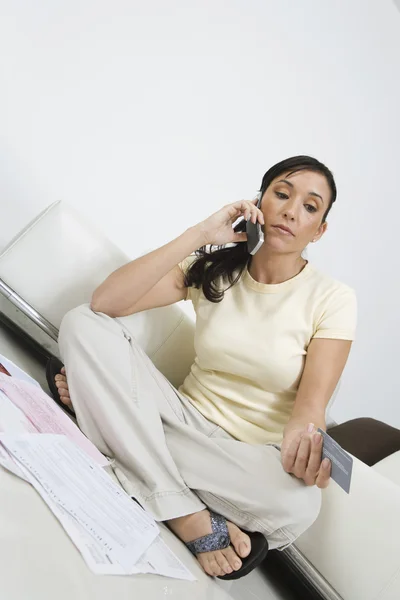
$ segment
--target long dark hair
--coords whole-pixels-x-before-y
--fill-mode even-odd
[[[202,288],[205,297],[210,301],[216,303],[222,301],[225,292],[239,280],[251,257],[247,250],[247,243],[237,243],[236,245],[227,247],[223,246],[203,246],[196,251],[197,258],[188,270],[185,276],[185,286],[190,287]],[[326,166],[314,158],[307,156],[295,156],[277,163],[266,172],[262,179],[260,190],[262,196],[273,180],[284,173],[292,174],[302,170],[315,171],[325,176],[331,191],[331,200],[321,222],[325,222],[337,195],[337,190],[333,175]],[[246,222],[242,219],[234,228],[234,232],[246,232]],[[227,288],[220,290],[219,283],[221,279],[229,284]]]

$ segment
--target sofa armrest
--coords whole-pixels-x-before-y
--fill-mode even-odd
[[[354,457],[351,488],[349,496],[333,482],[323,493],[322,511],[315,523],[296,541],[295,546],[322,576],[340,595],[345,600],[392,600],[400,598],[400,487]]]

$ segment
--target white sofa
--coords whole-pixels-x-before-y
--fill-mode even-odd
[[[295,565],[320,593],[322,598],[350,600],[400,600],[400,452],[396,452],[371,468],[354,458],[353,477],[350,496],[346,494],[333,482],[323,493],[322,511],[315,524],[284,553],[288,561]],[[251,596],[244,591],[251,583],[251,576],[231,585],[221,585],[202,574],[191,554],[166,530],[164,534],[173,548],[199,579],[195,584],[149,576],[129,577],[101,577],[92,575],[55,519],[32,488],[0,468],[0,582],[3,598],[10,600],[35,600],[95,598],[101,600],[115,596],[122,600],[134,597],[158,598],[162,597],[218,599]],[[114,269],[129,259],[100,232],[64,203],[56,203],[48,208],[18,236],[0,255],[0,277],[11,291],[15,291],[44,318],[45,330],[49,323],[56,331],[65,312],[71,308],[90,299],[92,290]],[[182,381],[193,360],[193,321],[176,305],[127,317],[137,332],[137,338],[159,369],[177,386]],[[235,586],[241,585],[242,596],[235,593]]]

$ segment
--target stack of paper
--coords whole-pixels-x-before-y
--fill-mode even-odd
[[[21,419],[30,424],[27,431],[39,433],[54,433],[67,436],[71,441],[77,445],[96,461],[101,466],[107,466],[109,462],[86,437],[75,424],[67,415],[41,388],[36,386],[29,382],[20,380],[0,373],[0,390],[13,405],[17,409],[22,413]],[[0,429],[6,431],[2,425],[2,415],[0,415]]]
[[[96,574],[125,574],[150,573],[190,580],[195,579],[161,539],[158,526],[153,519],[118,486],[102,468],[109,462],[80,431],[64,412],[38,387],[29,382],[16,379],[0,373],[0,432],[0,465],[32,484],[50,508],[81,553],[88,567]]]

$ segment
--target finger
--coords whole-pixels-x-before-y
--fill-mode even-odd
[[[264,219],[263,214],[260,210],[255,207],[251,209],[251,220],[255,225],[258,220],[261,224],[264,224]]]
[[[330,482],[331,470],[331,461],[326,458],[322,461],[321,466],[316,482],[317,487],[322,489],[327,488]]]
[[[301,439],[294,466],[293,473],[299,478],[305,478],[310,454],[310,439],[308,435],[303,434]]]
[[[247,240],[247,234],[244,232],[234,233],[234,238],[233,243],[246,242]]]
[[[266,223],[264,222],[264,216],[261,210],[255,206],[251,204],[249,209],[251,215],[251,219],[254,224],[258,221],[262,224]]]
[[[250,209],[253,205],[252,201],[246,200],[241,200],[227,206],[230,208],[237,209],[235,210],[244,213],[247,209],[251,210]]]
[[[250,218],[255,224],[256,220],[254,222],[253,220],[253,214],[256,214],[258,210],[251,201],[242,200],[241,202],[233,204],[235,205],[233,206],[239,205],[237,207],[244,218],[247,222]]]
[[[317,476],[321,466],[322,442],[322,436],[319,432],[315,432],[315,433],[311,435],[311,450],[306,473],[306,477],[305,482],[309,485],[314,485],[316,481]]]
[[[282,450],[281,452],[282,466],[287,473],[292,472],[296,460],[297,454],[301,439],[301,430],[290,444],[287,449]]]
[[[253,219],[254,206],[251,202],[247,201],[244,204],[244,217],[246,220],[247,221],[252,220],[252,222],[254,222]]]

